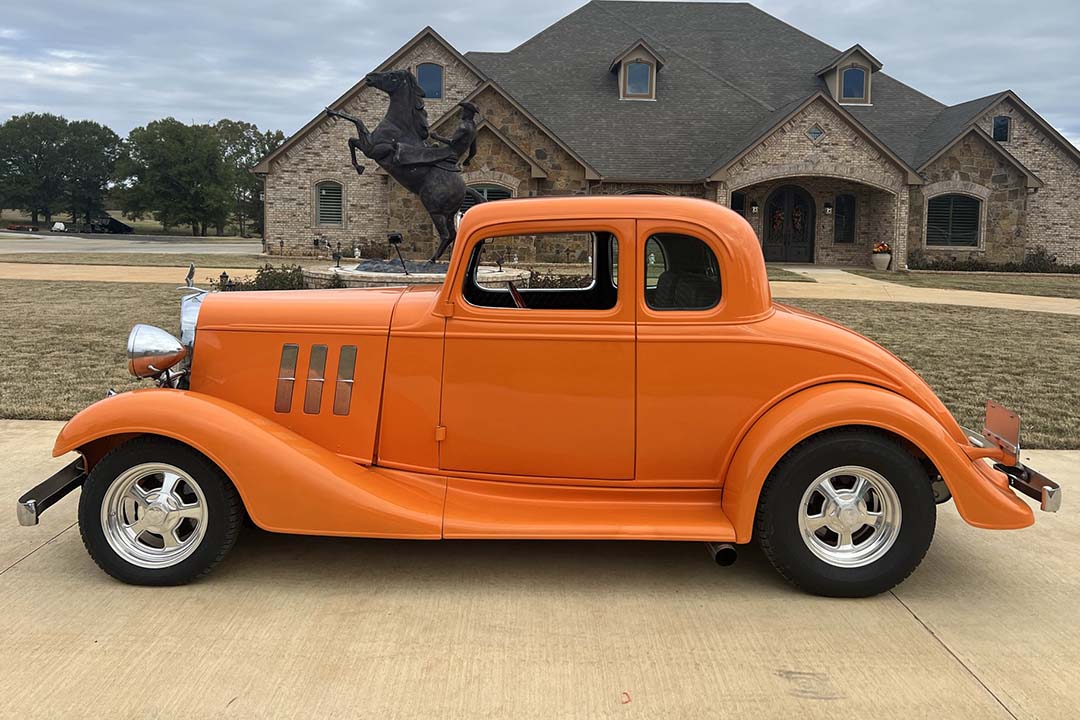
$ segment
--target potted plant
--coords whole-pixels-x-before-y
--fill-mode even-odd
[[[887,242],[879,241],[872,246],[872,261],[873,265],[876,270],[885,270],[888,268],[892,258],[891,247]]]

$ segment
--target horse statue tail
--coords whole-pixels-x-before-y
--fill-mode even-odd
[[[482,203],[487,201],[481,193],[473,188],[466,186],[465,190],[467,195],[473,199],[475,203]]]

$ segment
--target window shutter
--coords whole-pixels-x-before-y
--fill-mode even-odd
[[[493,201],[497,200],[508,199],[512,197],[511,191],[501,186],[493,185],[478,185],[469,187],[476,191],[487,201]],[[467,193],[459,211],[464,212],[470,208],[477,204],[477,202],[472,195]]]
[[[980,206],[979,199],[964,195],[945,195],[933,198],[928,202],[927,211],[926,244],[932,246],[945,246],[974,247],[978,245]]]
[[[333,182],[318,184],[316,189],[317,201],[317,225],[341,225],[343,218],[343,194],[341,185]]]

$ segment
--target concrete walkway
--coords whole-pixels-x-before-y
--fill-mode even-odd
[[[1080,316],[1080,299],[1033,296],[948,289],[919,288],[872,279],[834,268],[791,266],[783,269],[812,277],[815,283],[771,281],[772,294],[776,299],[808,298],[885,301],[956,305],[1031,311]],[[168,283],[179,284],[186,272],[181,267],[7,263],[0,262],[0,279]],[[233,278],[254,275],[256,270],[249,268],[197,267],[197,283],[205,284],[207,278],[217,278],[224,269]]]
[[[130,283],[156,283],[182,285],[187,273],[187,267],[92,265],[60,264],[0,263],[0,279],[119,282]],[[255,275],[256,268],[230,268],[197,266],[195,278],[196,285],[205,287],[208,278],[217,279],[224,270],[233,278]]]
[[[817,282],[812,283],[777,281],[770,283],[773,296],[778,299],[809,298],[867,300],[972,306],[990,308],[1031,311],[1080,316],[1080,299],[1036,296],[949,289],[925,288],[882,281],[846,272],[838,268],[803,266],[783,266],[783,269],[810,277]]]
[[[159,589],[128,587],[106,577],[85,554],[75,521],[78,492],[48,511],[36,528],[17,527],[14,504],[20,493],[69,460],[48,457],[59,423],[0,421],[0,638],[0,717],[551,718],[721,718],[728,717],[997,718],[1072,717],[1080,702],[1080,568],[1080,507],[1067,489],[1063,512],[1039,515],[1036,527],[1014,532],[987,532],[964,525],[951,503],[940,508],[936,541],[919,570],[894,592],[864,600],[831,600],[803,595],[783,583],[754,545],[745,547],[736,566],[722,570],[709,562],[700,544],[619,542],[427,542],[312,538],[245,531],[233,552],[213,574],[192,586]],[[1080,452],[1027,452],[1034,465],[1070,488],[1080,483]]]

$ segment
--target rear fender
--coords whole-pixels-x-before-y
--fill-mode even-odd
[[[773,468],[797,444],[823,431],[848,426],[867,426],[887,431],[911,443],[933,463],[949,488],[961,516],[970,524],[981,528],[1011,529],[1029,526],[1035,521],[1031,509],[1009,489],[1007,478],[979,461],[974,461],[940,423],[924,410],[902,396],[874,386],[852,383],[832,383],[803,390],[783,400],[758,419],[740,443],[726,474],[722,500],[723,510],[734,526],[738,543],[750,541],[760,492]]]
[[[85,454],[89,465],[99,460],[103,452],[125,439],[146,433],[174,439],[203,453],[226,473],[238,490],[253,521],[264,530],[287,533],[405,538],[440,538],[445,485],[443,478],[358,466],[265,417],[237,405],[204,394],[170,389],[143,389],[112,396],[86,408],[64,425],[53,448],[54,457],[74,450]]]

